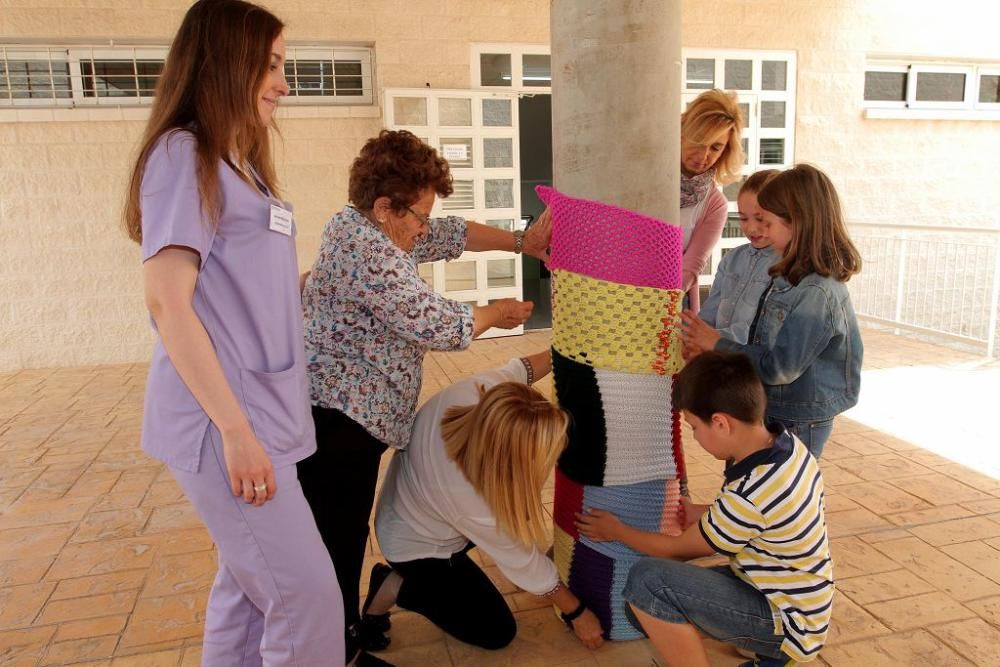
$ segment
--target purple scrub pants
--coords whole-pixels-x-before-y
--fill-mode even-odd
[[[202,664],[206,667],[340,667],[344,665],[344,634],[342,597],[330,556],[321,538],[298,481],[295,464],[275,469],[278,490],[274,499],[257,508],[232,495],[218,431],[210,425],[201,453],[199,471],[192,473],[172,468],[173,474],[196,509],[217,546],[220,566],[208,601]]]

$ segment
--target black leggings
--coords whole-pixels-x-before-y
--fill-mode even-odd
[[[298,475],[305,497],[311,508],[322,538],[331,556],[343,597],[345,626],[349,628],[359,621],[359,589],[381,456],[387,449],[386,445],[373,437],[359,424],[337,410],[312,406],[312,412],[316,430],[317,452],[298,464]],[[348,659],[353,653],[352,646],[348,646]]]
[[[514,639],[517,629],[514,617],[505,600],[489,578],[466,554],[471,546],[447,559],[429,558],[389,564],[404,578],[397,599],[398,606],[423,615],[440,628],[457,639],[485,649],[496,650],[507,646]]]

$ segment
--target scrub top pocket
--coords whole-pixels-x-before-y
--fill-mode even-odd
[[[308,414],[309,406],[308,388],[300,368],[293,366],[287,369],[272,373],[240,368],[240,379],[246,413],[256,436],[269,454],[287,453],[302,445],[311,434],[303,426],[310,423]]]

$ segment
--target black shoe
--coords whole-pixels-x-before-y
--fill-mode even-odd
[[[360,622],[363,627],[362,634],[366,631],[370,631],[383,633],[387,633],[391,628],[390,613],[378,615],[367,614],[362,617]]]
[[[367,626],[366,630],[387,633],[391,627],[391,622],[388,613],[376,615],[366,613],[368,609],[385,580],[393,571],[391,567],[382,563],[376,563],[372,567],[367,595],[362,606],[362,625]]]
[[[379,617],[373,617],[369,615],[364,617],[354,628],[357,645],[364,651],[378,651],[385,650],[390,644],[390,637],[374,623],[369,621],[369,619],[376,618],[387,621],[388,614],[384,620]]]

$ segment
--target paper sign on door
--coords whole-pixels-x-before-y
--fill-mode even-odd
[[[451,162],[468,161],[468,146],[465,144],[443,144],[443,152],[445,160]]]

